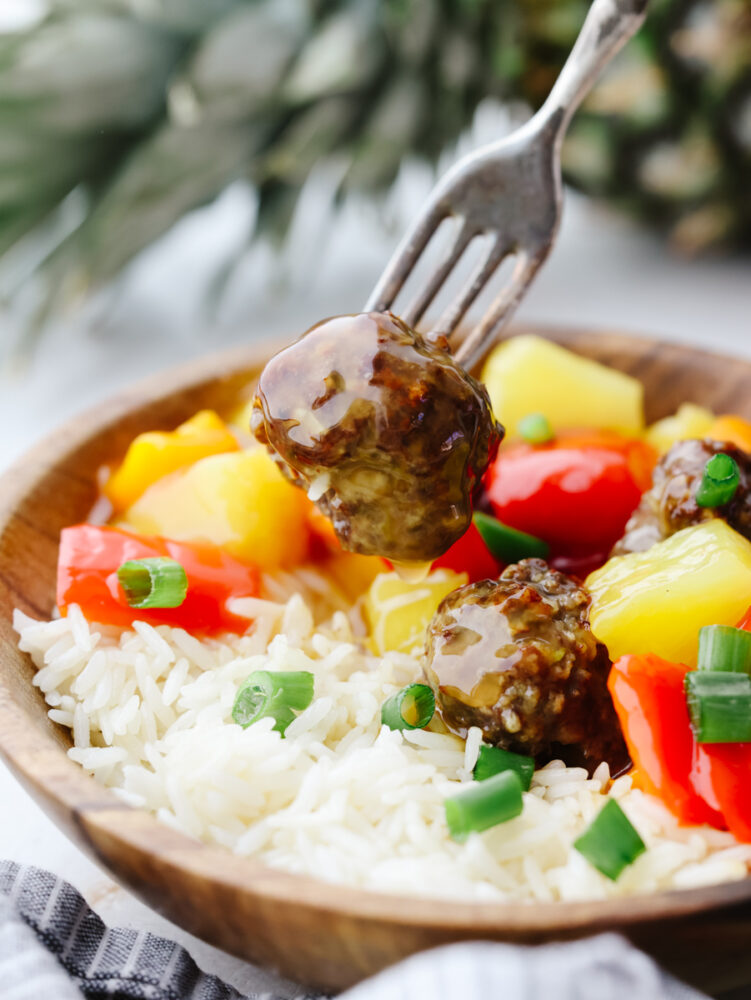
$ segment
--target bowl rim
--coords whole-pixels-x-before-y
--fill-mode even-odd
[[[127,848],[152,858],[165,868],[181,868],[198,877],[270,903],[284,903],[341,916],[482,935],[483,931],[549,935],[647,923],[682,917],[751,900],[751,875],[739,881],[601,900],[539,902],[533,901],[485,902],[393,894],[341,885],[268,867],[260,861],[238,856],[223,848],[199,842],[161,822],[144,810],[129,806],[68,758],[62,747],[35,723],[13,696],[0,673],[0,755],[27,790],[70,836],[60,818],[68,819],[111,875],[113,866],[92,841],[90,830],[104,835],[119,848]],[[16,513],[42,478],[90,440],[104,433],[125,416],[186,390],[194,390],[260,365],[287,341],[265,340],[248,347],[229,349],[171,367],[133,383],[107,400],[66,421],[21,456],[0,475],[0,541]],[[691,345],[628,334],[615,334],[619,340],[644,349],[671,347],[716,360],[742,360]],[[18,649],[10,618],[0,611],[0,655],[10,655],[21,665],[28,657]],[[535,325],[534,330],[565,342],[583,332]]]

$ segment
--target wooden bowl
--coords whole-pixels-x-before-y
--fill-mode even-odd
[[[33,665],[17,648],[11,622],[13,607],[46,619],[54,605],[54,583],[59,531],[85,518],[96,496],[96,469],[121,454],[134,435],[147,429],[170,428],[201,407],[226,409],[243,395],[271,351],[266,347],[215,356],[149,380],[61,428],[4,474],[0,487],[0,751],[24,786],[75,842],[122,883],[169,919],[216,946],[314,987],[341,989],[418,950],[460,939],[489,939],[525,943],[576,938],[611,929],[621,932],[681,977],[702,988],[717,990],[751,982],[751,878],[730,884],[603,902],[540,904],[445,903],[358,891],[276,871],[196,842],[157,822],[152,816],[124,804],[66,757],[69,733],[49,721],[42,695],[32,685]],[[751,418],[751,363],[691,349],[612,333],[545,332],[581,353],[639,377],[646,386],[648,419],[664,416],[686,399]]]

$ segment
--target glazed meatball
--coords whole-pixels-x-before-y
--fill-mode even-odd
[[[722,517],[738,532],[751,539],[751,456],[730,443],[706,439],[679,441],[660,459],[654,470],[652,488],[644,494],[639,506],[627,524],[623,538],[615,546],[611,554],[618,555],[644,550],[682,529],[716,517]],[[725,505],[715,508],[699,507],[694,498],[708,460],[720,451],[735,459],[740,473],[740,482],[734,497]]]
[[[507,568],[498,580],[486,580],[457,589],[441,603],[428,629],[426,671],[446,726],[463,737],[471,726],[480,726],[486,742],[545,761],[559,756],[571,764],[584,764],[590,771],[605,759],[614,774],[628,765],[628,756],[606,684],[610,663],[605,647],[595,640],[588,623],[589,594],[571,578],[554,570],[540,559],[527,559]]]
[[[251,429],[259,440],[270,446],[287,477],[305,489],[331,521],[344,548],[366,554],[378,554],[399,562],[427,562],[443,554],[470,526],[473,495],[502,438],[503,430],[494,420],[486,390],[438,346],[427,341],[392,314],[372,313],[332,318],[313,327],[299,341],[274,357],[262,372],[254,402]]]

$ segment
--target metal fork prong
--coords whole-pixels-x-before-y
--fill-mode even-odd
[[[367,302],[364,311],[385,311],[391,309],[396,297],[401,290],[423,252],[441,223],[448,217],[449,211],[445,206],[433,204],[417,221],[398,246]]]
[[[547,257],[547,251],[530,256],[524,253],[519,254],[510,280],[488,309],[479,323],[454,353],[456,361],[468,370],[481,360],[486,344],[495,337],[501,328],[513,313],[539,268]]]
[[[452,239],[451,243],[446,249],[439,264],[431,273],[425,284],[410,304],[401,313],[403,319],[408,326],[415,327],[423,316],[453,270],[456,266],[470,243],[477,234],[461,220],[458,229]]]
[[[496,237],[492,241],[483,259],[480,261],[459,295],[445,310],[431,332],[434,337],[449,337],[511,249],[502,239]]]

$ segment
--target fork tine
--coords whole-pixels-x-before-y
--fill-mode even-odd
[[[546,251],[531,256],[525,252],[520,252],[510,280],[491,305],[479,323],[454,353],[456,361],[469,370],[482,358],[486,346],[494,339],[501,327],[511,316],[547,255]]]
[[[408,326],[413,327],[417,325],[427,309],[460,259],[469,244],[477,233],[461,220],[460,226],[451,243],[444,253],[440,263],[431,274],[426,283],[411,303],[402,313],[402,317]]]
[[[446,309],[431,332],[435,336],[449,337],[470,307],[512,248],[496,235],[483,259],[479,262],[460,294]]]
[[[433,203],[417,221],[398,246],[365,305],[365,311],[385,311],[391,308],[395,299],[440,223],[450,214],[445,204]]]

